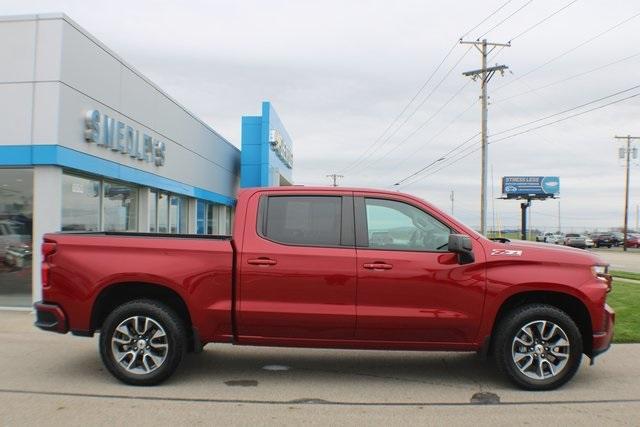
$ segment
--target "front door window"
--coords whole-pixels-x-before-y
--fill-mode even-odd
[[[417,208],[405,203],[391,200],[366,198],[365,202],[368,232],[369,249],[374,249],[416,251],[445,251],[448,244],[448,238],[451,231],[448,227],[428,214]]]

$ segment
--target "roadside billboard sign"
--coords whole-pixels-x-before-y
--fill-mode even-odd
[[[555,176],[505,176],[502,180],[502,189],[503,197],[510,198],[553,198],[559,196],[560,183],[559,182],[559,177]]]

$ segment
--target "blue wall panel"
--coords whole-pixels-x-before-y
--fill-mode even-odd
[[[293,183],[292,168],[288,167],[276,154],[271,148],[269,137],[270,131],[277,130],[282,137],[285,144],[292,148],[292,141],[282,122],[270,103],[266,101],[261,104],[261,116],[243,116],[242,121],[241,178],[241,187],[256,187],[277,186],[281,183],[275,181],[279,175],[283,176],[288,182]]]

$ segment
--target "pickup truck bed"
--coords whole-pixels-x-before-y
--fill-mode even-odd
[[[181,304],[175,306],[182,312],[188,312],[194,325],[216,325],[213,329],[203,328],[201,341],[230,341],[232,333],[231,320],[233,253],[231,238],[227,236],[158,234],[151,233],[81,232],[66,232],[47,236],[44,242],[56,244],[55,262],[49,265],[48,284],[56,282],[56,286],[42,286],[48,300],[54,300],[65,309],[67,326],[57,325],[61,329],[70,328],[72,332],[82,335],[99,328],[99,320],[120,301],[114,298],[120,287],[127,287],[127,297],[149,297],[160,291],[173,294],[172,300],[188,302],[190,310]]]

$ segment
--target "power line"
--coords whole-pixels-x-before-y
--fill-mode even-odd
[[[470,83],[470,81],[465,84],[437,110],[424,121],[409,134],[393,147],[384,154],[378,159],[373,160],[373,163],[369,163],[369,165],[374,164],[378,162],[386,157],[415,135],[421,130],[461,93]],[[475,106],[477,101],[474,101],[451,121],[447,125],[418,148],[423,148],[436,138],[441,134],[470,109]],[[488,61],[495,59],[506,46],[507,45],[497,45],[500,47],[497,51]],[[416,149],[408,156],[397,164],[397,166],[403,163],[415,153],[418,149]]]
[[[492,27],[484,33],[477,38],[476,40],[480,40],[481,39],[492,31],[496,28],[501,25],[505,22],[523,9],[530,4],[534,0],[529,0],[528,2],[523,5],[515,11],[498,23]]]
[[[372,149],[397,122],[404,114],[410,106],[421,93],[439,70],[444,63],[449,57],[457,45],[457,41],[456,41],[438,65],[429,76],[427,79],[400,112],[389,125],[357,159],[341,171],[346,171],[350,169],[359,162],[362,157],[366,155],[369,150]]]
[[[359,161],[353,164],[348,168],[342,170],[343,173],[353,169],[355,166],[362,166],[363,162],[366,162],[374,153],[388,142],[417,112],[431,97],[442,84],[470,51],[471,47],[470,47],[459,58],[449,69],[444,76],[420,103],[417,107],[413,109],[412,113],[405,117],[404,121],[391,133],[387,136],[377,148],[370,152]]]
[[[544,124],[504,137],[492,141],[492,143],[496,143],[517,136],[534,131],[538,129],[562,122],[572,118],[577,117],[596,110],[601,109],[614,104],[640,96],[640,92],[632,95],[616,100],[610,102],[584,111]]]
[[[538,129],[556,124],[609,106],[640,96],[639,92],[589,109],[546,123],[509,135],[491,141],[491,144],[513,138],[520,135],[534,131]],[[403,185],[405,186],[413,184],[446,168],[462,160],[472,154],[480,150],[480,147],[475,147],[471,146],[464,149],[455,158],[451,158],[449,162],[434,171],[422,176],[411,182]],[[597,100],[582,104],[579,106],[564,111],[563,113],[581,108],[584,106],[592,104],[597,101],[607,99],[618,94],[624,93],[635,88],[640,88],[640,84],[632,88],[617,92],[613,95],[602,97]],[[511,130],[527,126],[540,121],[542,119],[538,119],[533,121],[525,123],[510,129]],[[473,139],[471,137],[457,147],[461,147]],[[546,117],[548,118],[556,116],[562,113],[558,113]],[[465,155],[460,156],[464,151],[468,151]],[[504,133],[507,131],[502,131],[493,135]],[[469,147],[474,149],[468,152]]]
[[[592,37],[585,41],[575,46],[552,58],[540,65],[508,82],[501,86],[495,89],[495,91],[499,91],[517,81],[539,70],[563,57],[603,36],[608,33],[630,21],[640,16],[640,11],[630,17],[623,20]]]
[[[420,88],[391,123],[357,159],[346,167],[341,170],[343,173],[351,169],[361,162],[368,152],[381,141],[385,142],[388,138],[383,141],[385,135],[398,121],[422,92],[454,50],[458,42],[457,40],[449,50],[445,56]],[[478,24],[469,30],[459,38],[462,39],[479,27],[485,22],[492,17],[510,3],[512,2],[512,0],[508,0],[500,6],[486,17]],[[407,120],[397,128],[394,134],[402,127]],[[422,106],[426,100],[421,103]]]
[[[456,116],[445,126],[432,137],[426,141],[422,145],[418,147],[402,160],[395,164],[396,169],[397,168],[409,159],[419,150],[423,148],[433,141],[457,121],[466,113],[477,104],[477,98]],[[492,57],[487,60],[487,62],[490,62],[497,58],[497,57],[503,50],[507,46],[500,46],[496,52]],[[467,82],[463,87],[463,88],[467,86],[471,82]],[[479,132],[474,135],[474,137],[480,134]],[[465,143],[470,141],[471,140],[466,140]],[[446,157],[449,153],[445,154],[445,158]]]
[[[518,34],[510,39],[510,41],[512,41],[520,37],[548,20],[554,16],[572,5],[578,1],[579,0],[572,0],[567,4],[536,23]]]
[[[445,160],[445,157],[441,157],[436,160],[432,162],[419,171],[395,183],[394,186],[398,186],[402,184],[402,182],[403,182],[409,179],[413,176],[418,174],[422,171],[427,169],[432,166],[440,162]]]
[[[422,149],[442,134],[472,108],[476,105],[477,101],[475,99],[473,103],[472,103],[455,117],[445,126],[438,131],[435,135],[426,141],[422,144],[400,161],[393,166],[396,168],[403,164],[409,159],[413,157],[416,152]],[[465,86],[471,83],[468,81]],[[475,134],[479,136],[479,132]]]
[[[383,154],[380,158],[373,160],[369,165],[375,164],[386,157],[414,136],[428,124],[448,105],[470,84],[470,80],[462,86],[442,105],[424,121],[417,127],[401,140],[394,146],[389,150]],[[465,113],[468,109],[462,112]]]
[[[462,39],[466,37],[473,31],[479,27],[489,19],[492,17],[496,14],[506,6],[514,0],[508,0],[486,17],[478,24],[469,30],[460,37]]]
[[[398,167],[411,158],[418,151],[422,149],[436,139],[473,107],[477,104],[477,98],[456,116],[446,125],[432,137],[419,146],[400,161],[396,163],[394,167]],[[431,120],[431,116],[402,141],[404,142],[413,136],[427,124]],[[488,62],[492,61],[501,53],[505,46],[500,46],[492,57],[487,60]],[[445,105],[449,103],[454,98],[467,86],[472,82],[468,81],[459,90]],[[478,131],[475,136],[481,134]],[[389,152],[382,157],[384,158]]]
[[[506,133],[526,126],[558,116],[581,108],[616,96],[636,89],[640,88],[640,85],[636,85],[631,87],[597,99],[587,102],[577,106],[534,120],[524,124],[518,125],[514,127],[495,133],[491,135],[492,137]]]
[[[571,80],[575,78],[581,77],[617,64],[639,56],[640,56],[640,51],[634,54],[614,61],[591,69],[587,71],[579,73],[573,75],[553,82],[539,87],[535,88],[513,95],[493,101],[492,104],[512,99],[520,96],[539,91],[558,84]]]

